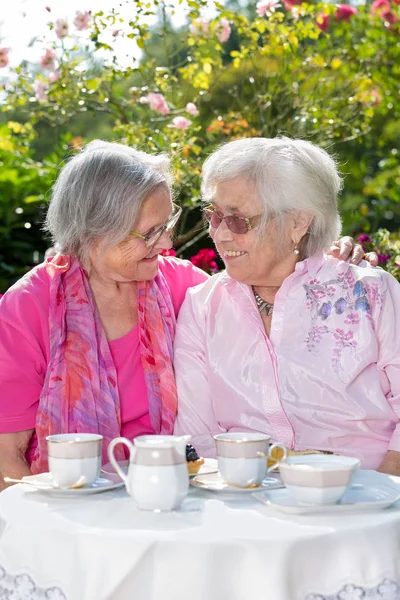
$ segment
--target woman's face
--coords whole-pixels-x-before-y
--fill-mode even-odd
[[[158,274],[158,255],[164,250],[172,248],[171,233],[164,232],[153,246],[148,247],[144,240],[130,235],[116,246],[102,250],[95,247],[90,257],[93,268],[104,278],[118,282],[123,282],[151,280]],[[161,186],[148,195],[142,206],[136,223],[132,224],[132,230],[139,234],[145,235],[165,224],[173,211],[173,207],[169,190]]]
[[[293,270],[297,258],[293,253],[290,224],[285,227],[283,231],[278,230],[277,223],[273,219],[267,223],[264,239],[259,240],[257,224],[245,234],[236,234],[229,230],[224,220],[217,228],[210,227],[210,233],[212,238],[229,274],[232,278],[247,284],[257,286],[267,285],[266,278],[269,284],[274,277],[279,278],[283,270]],[[233,215],[250,218],[262,214],[263,210],[261,203],[258,198],[253,184],[243,177],[237,177],[230,180],[220,183],[216,187],[214,196],[211,202],[214,208],[223,216]]]

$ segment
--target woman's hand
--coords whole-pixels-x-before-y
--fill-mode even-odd
[[[350,262],[353,264],[358,265],[363,259],[367,261],[373,266],[377,266],[378,262],[378,257],[376,253],[372,252],[365,254],[361,245],[355,243],[354,239],[349,236],[345,236],[334,242],[333,243],[327,254],[331,255],[342,260],[348,260],[350,257]]]
[[[20,479],[24,476],[32,474],[25,458],[25,454],[34,431],[34,429],[11,433],[6,433],[0,434],[0,492],[7,486],[2,478],[7,477]]]
[[[379,467],[377,471],[391,475],[400,476],[400,452],[389,450],[386,455],[384,459]]]

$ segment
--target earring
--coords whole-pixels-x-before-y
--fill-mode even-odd
[[[293,253],[296,255],[298,255],[300,252],[299,247],[299,243],[297,242],[295,242],[294,245]]]

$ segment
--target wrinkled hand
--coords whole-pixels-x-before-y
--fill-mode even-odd
[[[354,242],[354,239],[349,236],[345,236],[334,242],[327,253],[342,260],[348,260],[350,257],[350,262],[353,264],[358,265],[363,259],[367,261],[373,266],[377,266],[378,262],[378,257],[375,252],[365,253],[361,245]]]

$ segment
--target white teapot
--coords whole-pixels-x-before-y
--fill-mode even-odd
[[[135,501],[139,509],[148,510],[160,510],[169,511],[178,508],[188,492],[189,481],[186,458],[186,445],[192,436],[154,435],[145,435],[134,438],[134,444],[126,438],[120,437],[112,440],[108,448],[108,455],[111,463],[124,482],[128,493]],[[130,450],[129,468],[126,476],[114,456],[114,447],[120,443],[126,445]]]

